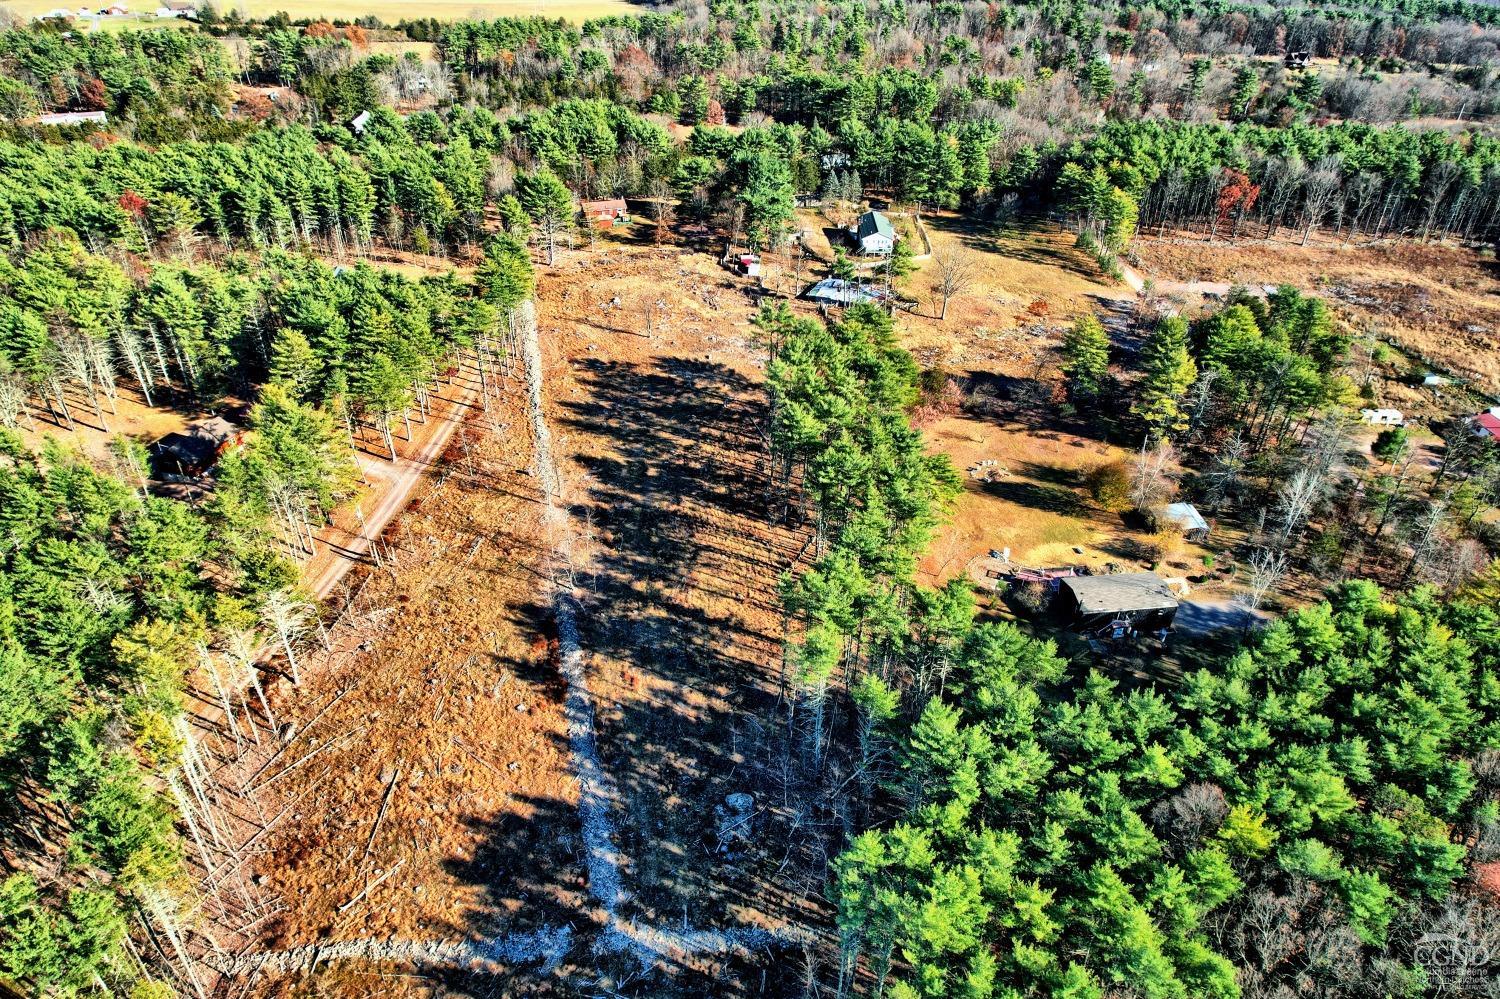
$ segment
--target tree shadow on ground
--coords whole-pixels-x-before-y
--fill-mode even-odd
[[[1089,509],[1076,490],[1076,476],[1070,470],[1024,462],[1010,468],[1012,475],[980,482],[980,487],[985,493],[1014,504],[1067,517],[1079,517],[1088,514]]]
[[[955,236],[966,248],[1004,258],[1062,270],[1088,280],[1098,282],[1101,278],[1098,267],[1081,252],[1026,237],[1038,235],[1055,227],[1055,223],[1040,217],[1018,219],[1007,225],[959,216],[938,215],[922,217],[927,230]]]
[[[761,433],[767,415],[760,388],[724,365],[679,358],[630,363],[584,358],[573,364],[583,394],[554,403],[553,430],[575,537],[591,557],[579,558],[572,579],[581,602],[580,635],[595,710],[599,755],[617,796],[612,811],[626,897],[618,915],[633,925],[695,930],[795,926],[828,928],[831,914],[819,903],[828,848],[784,794],[785,731],[776,711],[781,653],[780,612],[775,582],[803,550],[804,534],[771,522],[782,503],[773,493]],[[459,870],[476,883],[492,886],[495,908],[522,900],[541,922],[571,922],[579,932],[570,961],[603,974],[611,994],[648,997],[802,995],[801,954],[674,955],[647,972],[632,955],[593,955],[598,926],[579,915],[596,901],[570,872],[583,866],[577,814],[499,821],[482,831],[485,843]],[[757,798],[748,841],[720,850],[717,808],[731,792],[749,792]],[[552,609],[541,602],[522,610],[516,625],[538,635],[552,635]],[[558,884],[581,893],[583,906],[559,904]]]
[[[787,853],[785,829],[769,793],[777,786],[767,769],[780,760],[780,733],[772,721],[780,659],[779,604],[774,583],[803,547],[799,533],[772,525],[772,492],[764,446],[758,431],[767,417],[759,388],[724,365],[669,357],[650,366],[587,360],[578,365],[587,398],[565,404],[564,431],[607,441],[609,452],[570,454],[583,472],[583,491],[573,506],[574,521],[591,525],[604,550],[579,582],[588,592],[582,625],[584,649],[594,661],[618,668],[596,670],[601,754],[620,791],[620,845],[628,858],[626,877],[641,919],[702,927],[743,925],[746,910],[781,921],[806,922],[811,912],[807,901],[771,884],[770,874]],[[763,808],[750,847],[738,858],[718,852],[716,805],[735,790],[756,794]]]

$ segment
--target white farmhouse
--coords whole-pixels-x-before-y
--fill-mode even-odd
[[[861,215],[851,233],[861,253],[867,255],[887,255],[892,252],[897,236],[893,225],[885,215],[876,211],[870,211]]]

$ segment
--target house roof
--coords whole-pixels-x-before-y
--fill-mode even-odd
[[[857,238],[861,240],[877,233],[891,239],[895,239],[895,230],[889,219],[881,213],[876,211],[869,211],[860,216],[856,231]]]
[[[1175,609],[1179,604],[1163,578],[1152,572],[1072,577],[1063,579],[1060,584],[1071,592],[1083,614],[1103,614],[1136,611]]]
[[[183,464],[203,466],[212,463],[222,445],[233,438],[237,432],[236,427],[223,417],[213,417],[190,426],[184,430],[171,433],[157,440],[152,447],[159,452],[168,454]]]
[[[1165,509],[1165,515],[1166,519],[1176,524],[1184,531],[1201,530],[1205,531],[1209,530],[1209,525],[1193,504],[1185,502],[1171,503]]]
[[[1480,415],[1474,418],[1474,423],[1480,428],[1489,433],[1490,436],[1500,438],[1500,417],[1488,412]]]
[[[627,208],[626,201],[620,197],[613,199],[605,199],[582,202],[582,210],[588,214],[598,214],[624,212]]]
[[[855,283],[836,278],[827,278],[818,282],[804,293],[804,297],[812,300],[847,305],[863,302],[879,302],[881,297],[878,291]]]

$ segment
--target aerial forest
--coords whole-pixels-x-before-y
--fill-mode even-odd
[[[1039,353],[1056,378],[999,379],[1027,409],[1133,456],[1066,487],[1117,518],[1153,518],[1181,490],[1211,516],[1237,519],[1251,623],[1194,650],[1178,675],[1113,670],[1026,616],[961,573],[938,582],[922,566],[971,483],[935,442],[960,380],[902,337],[916,304],[897,295],[925,220],[941,217],[971,245],[967,258],[925,245],[945,325],[993,231],[1046,225],[1086,252],[1080,280],[1120,283],[1141,240],[1456,246],[1494,265],[1500,222],[1500,7],[1468,0],[918,2],[914,0],[675,0],[575,23],[541,17],[326,21],[201,2],[189,23],[85,30],[67,18],[0,15],[0,992],[42,997],[183,995],[207,949],[190,930],[227,847],[220,795],[195,717],[205,697],[239,743],[293,739],[277,708],[330,623],[305,571],[340,509],[365,517],[371,470],[446,463],[444,449],[414,457],[454,379],[474,371],[483,411],[501,391],[525,397],[518,334],[540,285],[585,289],[550,305],[649,343],[687,333],[590,298],[585,255],[606,238],[578,204],[619,198],[670,283],[678,249],[727,264],[781,253],[803,282],[808,205],[898,209],[911,238],[875,265],[833,251],[829,279],[879,295],[818,308],[748,280],[728,289],[747,321],[714,332],[754,346],[755,437],[769,521],[798,542],[760,567],[774,582],[778,661],[767,668],[788,791],[781,805],[826,831],[796,940],[824,962],[776,995],[935,999],[1262,999],[1495,995],[1500,948],[1500,446],[1462,421],[1423,444],[1385,427],[1356,475],[1349,460],[1384,348],[1307,283],[1215,292],[1207,305],[1071,317]],[[145,427],[168,415],[233,418],[236,436],[202,476],[160,474]],[[1483,976],[1448,980],[1417,953],[1434,936],[1495,950]],[[623,396],[641,385],[585,358],[567,376],[591,372]],[[1028,293],[1005,306],[1042,328],[1048,306]],[[535,626],[548,655],[569,629]],[[556,515],[593,518],[570,493]],[[523,472],[553,503],[545,469]]]

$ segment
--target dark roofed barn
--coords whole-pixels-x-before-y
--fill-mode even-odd
[[[154,473],[158,478],[166,475],[195,476],[202,475],[216,463],[220,455],[239,440],[241,431],[223,417],[213,417],[190,426],[186,430],[171,433],[154,442],[150,448]]]
[[[1158,632],[1171,627],[1179,604],[1163,578],[1150,571],[1107,575],[1081,576],[1062,579],[1058,600],[1060,609],[1069,617],[1074,628],[1112,638],[1126,638],[1132,633]]]

